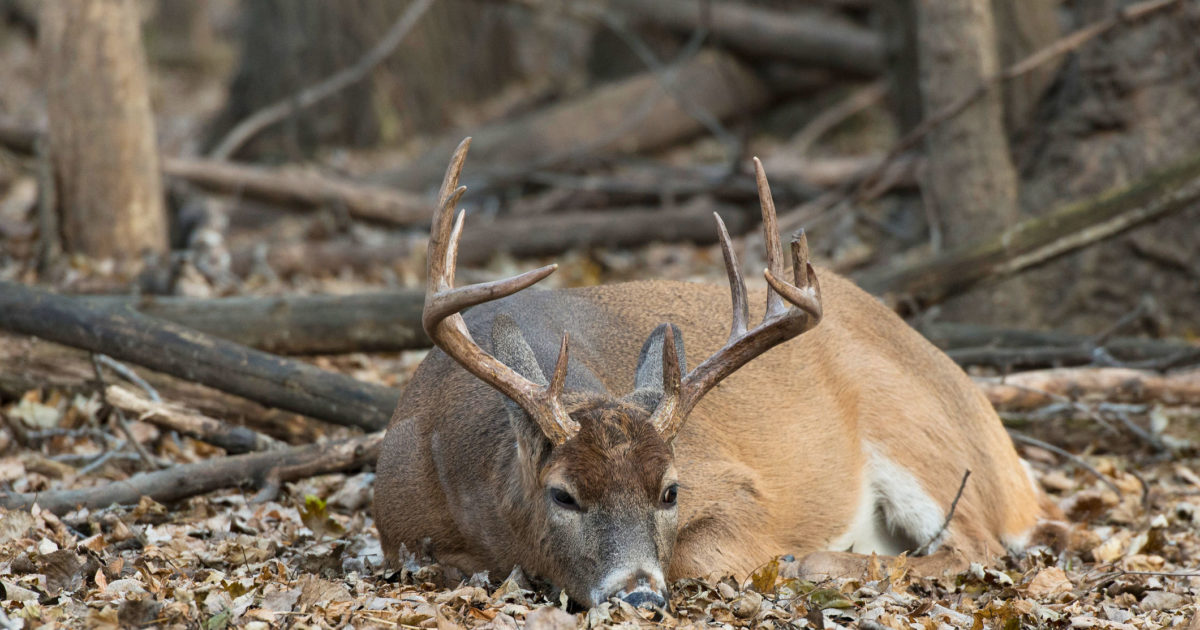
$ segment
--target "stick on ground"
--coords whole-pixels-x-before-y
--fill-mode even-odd
[[[136,505],[142,496],[147,496],[163,504],[223,488],[238,486],[244,483],[260,484],[269,472],[277,470],[283,481],[290,481],[289,471],[295,470],[310,474],[321,474],[356,469],[375,462],[384,433],[377,432],[337,442],[296,447],[280,450],[210,459],[195,463],[180,465],[154,472],[138,474],[128,479],[90,488],[39,493],[18,493],[0,494],[0,505],[6,509],[28,509],[35,503],[52,513],[60,515],[81,507],[99,509],[114,505]],[[303,469],[293,467],[303,463]]]
[[[400,393],[388,387],[366,383],[298,361],[274,356],[126,309],[102,307],[14,283],[0,282],[0,329],[30,335],[103,354],[209,386],[263,403],[337,424],[375,430],[386,426]]]
[[[228,424],[201,414],[182,405],[168,403],[154,402],[128,389],[115,385],[106,387],[106,396],[109,403],[136,416],[139,420],[172,430],[219,447],[232,454],[278,449],[285,446],[282,442],[248,428]]]

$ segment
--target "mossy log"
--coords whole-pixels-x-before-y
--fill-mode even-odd
[[[869,271],[855,278],[861,287],[874,294],[884,296],[901,311],[927,307],[981,285],[1011,276],[1023,270],[1116,235],[1148,222],[1188,208],[1200,201],[1200,152],[1131,184],[1117,187],[1090,199],[1067,205],[1044,216],[1023,221],[997,235],[983,239],[924,261],[902,267]]]

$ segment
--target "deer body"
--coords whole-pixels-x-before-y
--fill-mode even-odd
[[[668,578],[722,574],[744,575],[774,556],[830,549],[895,554],[926,542],[941,527],[965,469],[973,470],[943,543],[980,559],[1019,542],[1040,516],[1038,497],[991,406],[960,368],[871,296],[827,271],[820,271],[826,314],[817,334],[801,336],[769,351],[736,372],[699,403],[673,444],[680,481],[679,530]],[[542,572],[536,561],[520,554],[531,547],[521,525],[529,518],[519,507],[529,498],[509,474],[519,468],[502,396],[436,349],[419,369],[402,398],[381,452],[376,493],[378,524],[386,551],[429,538],[439,559],[469,571],[487,570],[503,575],[516,563],[532,573]],[[727,333],[727,289],[707,284],[640,282],[584,289],[526,292],[470,310],[465,316],[475,340],[487,348],[491,321],[500,312],[512,314],[546,372],[553,366],[563,330],[571,332],[572,349],[567,388],[595,386],[596,378],[612,393],[630,392],[639,348],[658,322],[675,321],[683,332],[686,348],[704,357],[721,346]],[[914,488],[893,487],[895,468],[910,474],[929,501],[904,502],[894,494]],[[889,536],[888,516],[901,526]]]
[[[468,572],[506,574],[514,565],[551,582],[582,603],[593,606],[615,595],[635,605],[665,605],[669,580],[687,576],[744,575],[775,556],[794,553],[814,572],[844,572],[863,565],[866,553],[892,555],[920,548],[938,553],[913,560],[931,569],[1019,549],[1047,511],[990,404],[959,367],[873,298],[834,273],[812,269],[803,237],[792,242],[793,282],[786,281],[770,195],[760,164],[756,163],[768,251],[767,290],[747,295],[728,237],[718,219],[731,286],[651,281],[579,289],[521,291],[554,270],[547,267],[493,283],[454,288],[453,271],[462,219],[450,226],[466,141],[448,170],[431,236],[424,327],[439,347],[422,362],[400,401],[381,449],[375,493],[375,517],[385,555],[394,564],[400,547],[430,548],[439,561]],[[972,472],[947,526],[947,515],[967,470]],[[765,312],[750,313],[748,305],[765,303]],[[751,314],[763,322],[750,328]]]

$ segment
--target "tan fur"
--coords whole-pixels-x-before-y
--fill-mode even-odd
[[[819,270],[825,315],[818,327],[759,356],[716,387],[699,403],[672,444],[680,487],[674,553],[668,554],[670,579],[715,574],[744,575],[774,556],[822,551],[848,528],[859,501],[867,443],[915,477],[929,497],[948,510],[966,468],[972,472],[941,549],[924,564],[939,566],[933,557],[978,560],[1003,553],[1006,542],[1024,537],[1044,514],[1039,497],[991,406],[960,368],[869,295],[829,271]],[[501,576],[515,564],[575,592],[537,543],[545,525],[541,498],[528,489],[539,482],[513,456],[521,448],[539,448],[510,426],[503,398],[436,349],[421,365],[396,410],[378,464],[375,515],[385,553],[393,560],[401,543],[411,548],[427,538],[438,558],[468,572],[488,569]],[[465,313],[473,337],[487,349],[492,317],[505,312],[515,319],[545,372],[552,369],[563,330],[572,335],[568,388],[597,378],[616,399],[630,392],[640,347],[657,324],[670,321],[682,331],[689,368],[721,347],[729,331],[729,295],[724,286],[670,282],[640,282],[582,289],[523,292]],[[648,497],[655,492],[653,473],[631,469],[620,478]],[[764,294],[751,294],[752,322],[760,317]]]

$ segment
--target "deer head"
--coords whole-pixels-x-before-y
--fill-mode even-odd
[[[732,295],[733,321],[727,344],[691,371],[686,370],[682,335],[675,326],[664,323],[649,334],[635,368],[635,390],[620,399],[607,394],[563,391],[568,371],[569,339],[564,333],[553,370],[544,374],[515,320],[502,314],[493,319],[491,354],[475,343],[460,313],[469,307],[510,295],[539,282],[555,270],[555,264],[491,283],[453,287],[456,258],[464,215],[453,216],[453,209],[466,189],[457,185],[470,138],[457,148],[443,182],[431,232],[427,266],[428,285],[422,326],[439,348],[470,372],[506,396],[515,445],[511,490],[506,499],[512,527],[526,536],[525,568],[545,578],[585,605],[594,605],[616,596],[634,605],[666,606],[668,590],[665,578],[678,528],[678,502],[687,498],[677,482],[672,444],[693,408],[709,389],[759,354],[814,327],[821,319],[820,291],[802,232],[792,240],[793,282],[784,281],[784,264],[773,203],[761,163],[755,159],[768,259],[765,276],[770,288],[763,322],[749,330],[746,291],[724,222],[716,216]]]

